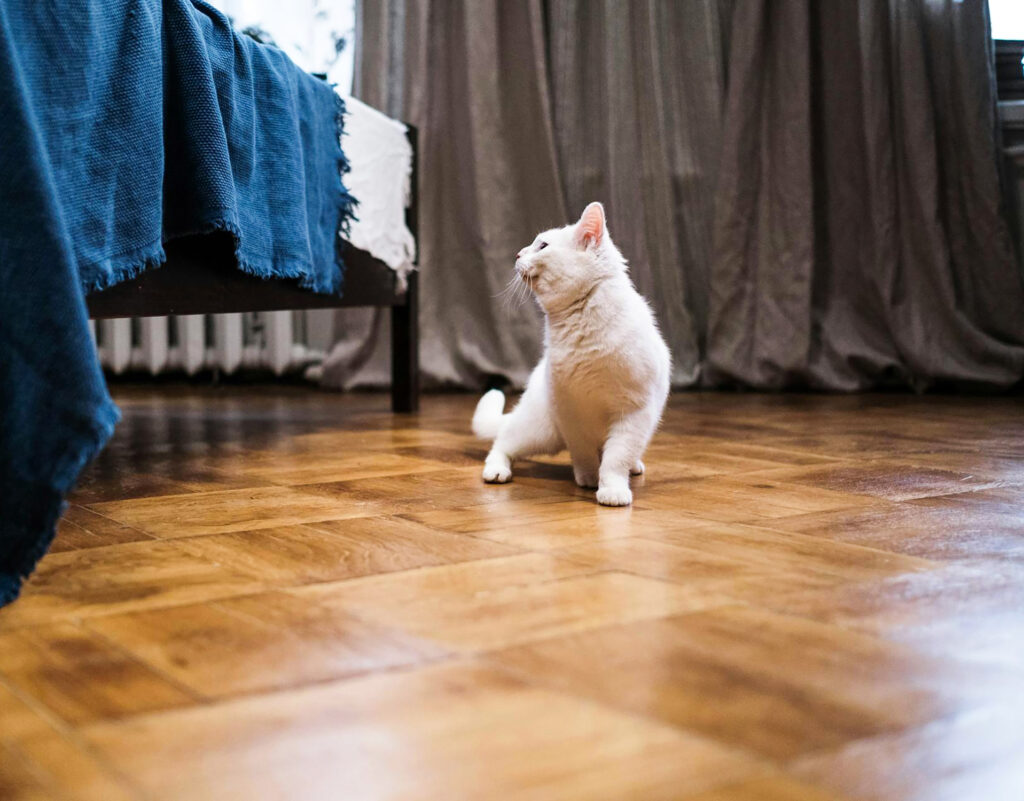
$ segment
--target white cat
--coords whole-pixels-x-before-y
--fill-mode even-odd
[[[511,479],[511,461],[518,457],[570,450],[576,483],[581,487],[596,488],[598,503],[618,507],[633,502],[628,477],[645,471],[641,459],[662,415],[670,384],[670,353],[659,332],[652,310],[637,292],[628,275],[626,262],[608,234],[602,204],[590,203],[577,224],[544,232],[518,254],[514,270],[533,292],[546,315],[544,355],[533,371],[521,400],[510,414],[502,414],[506,398],[498,389],[486,393],[478,403],[471,425],[476,436],[494,441],[483,470],[484,481],[502,483]]]

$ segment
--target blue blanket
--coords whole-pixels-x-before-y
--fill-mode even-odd
[[[113,284],[164,261],[163,243],[174,237],[220,230],[234,235],[238,267],[260,276],[292,277],[313,291],[339,292],[342,272],[337,245],[355,203],[340,180],[347,166],[338,142],[344,107],[329,85],[300,71],[281,51],[235,34],[224,16],[199,0],[0,0],[0,577],[0,606],[16,597],[19,586],[49,545],[66,496],[84,465],[108,440],[119,415],[107,392],[88,331],[84,294]]]

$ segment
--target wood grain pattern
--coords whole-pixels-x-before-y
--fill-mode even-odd
[[[593,575],[535,581],[522,570],[504,571],[517,557],[473,565],[473,576],[467,576],[466,566],[427,569],[411,580],[399,574],[305,588],[293,592],[340,610],[353,610],[360,616],[386,624],[421,637],[429,637],[458,651],[473,652],[624,621],[662,616],[724,602],[706,592],[620,573],[603,572]],[[562,572],[557,562],[552,569]]]
[[[90,619],[89,628],[201,696],[209,698],[290,687],[442,658],[447,652],[441,647],[310,601],[280,593],[266,593],[201,604]]]
[[[818,787],[783,776],[771,776],[742,782],[683,797],[680,801],[840,801],[841,797]]]
[[[63,551],[83,549],[153,539],[150,535],[101,515],[76,504],[71,504],[58,524],[56,536],[50,550],[51,554]]]
[[[961,662],[1015,667],[1019,673],[1024,666],[1024,592],[1019,580],[1019,567],[984,562],[958,564],[927,572],[900,575],[877,581],[853,583],[838,587],[778,587],[774,593],[760,600],[765,607],[851,629],[867,632],[886,639],[912,644],[918,651],[942,654]]]
[[[570,798],[616,801],[624,798],[675,799],[681,788],[699,789],[752,774],[759,765],[703,738],[542,689],[480,666],[454,664],[316,687],[175,714],[139,718],[126,727],[94,726],[85,730],[86,739],[123,770],[131,771],[142,788],[156,799],[207,797],[221,799],[292,798],[475,798],[561,801]],[[289,738],[278,735],[282,719],[288,720]],[[182,763],[194,766],[192,771],[181,771]]]
[[[604,628],[594,632],[502,651],[491,658],[534,681],[662,720],[780,761],[831,743],[835,745],[914,725],[959,711],[962,693],[959,684],[973,675],[966,667],[946,667],[903,647],[882,644],[875,639],[796,618],[737,606],[712,609],[659,621]]]
[[[897,573],[931,569],[935,566],[927,560],[893,553],[887,550],[832,540],[805,534],[776,531],[761,525],[732,524],[691,520],[683,521],[677,520],[662,527],[653,526],[645,536],[672,544],[681,548],[741,564],[757,565],[762,572],[771,571],[787,575],[828,574],[852,580],[876,577],[881,578]]]
[[[258,591],[264,587],[262,583],[210,560],[194,555],[179,543],[168,541],[135,543],[54,554],[42,562],[33,576],[30,588],[16,604],[0,612],[0,630],[91,615],[165,606]]]
[[[280,586],[295,586],[300,584],[339,580],[395,571],[510,555],[519,552],[515,548],[432,529],[403,519],[375,517],[317,522],[313,524],[190,538],[181,541],[181,547],[188,552],[264,581]]]
[[[407,513],[404,517],[443,531],[456,532],[517,547],[538,550],[624,537],[643,531],[650,531],[653,525],[646,515],[641,522],[639,514],[634,527],[633,507],[599,508],[587,497],[566,498],[554,496],[464,508],[418,511]]]
[[[566,455],[522,462],[511,485],[485,486],[478,476],[485,449],[467,430],[475,397],[430,396],[416,416],[391,416],[384,395],[335,395],[283,387],[197,389],[116,387],[125,420],[77,489],[54,545],[16,604],[0,612],[0,797],[3,801],[159,799],[671,799],[679,801],[1019,801],[1024,789],[1024,410],[1018,398],[703,394],[673,395],[629,509],[604,509],[574,483]]]
[[[335,449],[324,453],[308,452],[293,454],[284,454],[269,452],[247,456],[243,464],[239,465],[239,473],[276,484],[294,485],[373,478],[438,470],[440,459],[419,458],[408,453],[437,453],[424,448],[401,448],[398,453],[373,453],[369,458],[364,452],[340,453]]]
[[[962,801],[966,799],[991,799],[995,801],[1012,801],[1024,795],[1024,712],[1019,696],[992,706],[909,730],[869,740],[855,742],[836,750],[799,759],[792,766],[793,774],[852,798],[885,801]]]
[[[61,728],[36,708],[36,700],[30,696],[27,701],[8,688],[0,676],[0,798],[12,801],[71,799],[83,801],[122,801],[135,797],[122,780],[107,764],[90,753],[78,734]]]
[[[59,624],[21,629],[0,635],[0,675],[26,694],[47,698],[48,707],[67,723],[77,725],[93,721],[191,704],[196,698],[167,681],[144,663],[137,661],[105,641],[71,624]]]
[[[383,507],[354,498],[329,497],[288,487],[259,487],[250,489],[159,496],[127,501],[118,501],[96,504],[92,509],[111,518],[161,538],[170,538],[220,533],[352,517],[358,517],[383,511]]]
[[[875,499],[850,493],[789,483],[762,476],[749,477],[742,473],[735,476],[715,477],[687,481],[656,484],[652,479],[649,491],[644,478],[644,491],[637,493],[637,502],[646,508],[678,512],[688,515],[726,522],[745,522],[789,516],[800,513],[818,512],[842,508],[871,505]],[[743,498],[743,504],[736,503],[739,497]]]
[[[790,517],[768,523],[772,529],[803,534],[936,560],[985,559],[1024,559],[1024,511],[1017,500],[1004,500],[991,490],[974,493],[961,493],[863,509],[848,509]]]
[[[763,477],[790,483],[899,501],[971,491],[1001,486],[1001,480],[984,478],[972,474],[916,465],[910,460],[892,463],[876,461],[865,463],[844,463],[802,468],[775,469],[752,473],[750,477]]]

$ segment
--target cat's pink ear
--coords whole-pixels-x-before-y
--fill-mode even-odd
[[[585,209],[576,227],[576,237],[579,247],[588,247],[600,245],[604,238],[606,229],[604,209],[600,202],[592,202]]]

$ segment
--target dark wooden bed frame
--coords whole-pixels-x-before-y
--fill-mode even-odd
[[[399,293],[395,273],[387,265],[359,249],[346,244],[343,253],[345,272],[342,297],[305,291],[292,279],[261,279],[237,269],[231,236],[219,234],[171,241],[166,245],[167,261],[162,267],[144,272],[136,278],[86,297],[90,317],[95,319],[373,306],[391,308],[392,400],[393,412],[415,412],[419,407],[418,342],[418,273],[409,274],[407,290]],[[417,129],[409,125],[408,136],[413,152],[410,203],[406,213],[407,225],[418,243]]]

